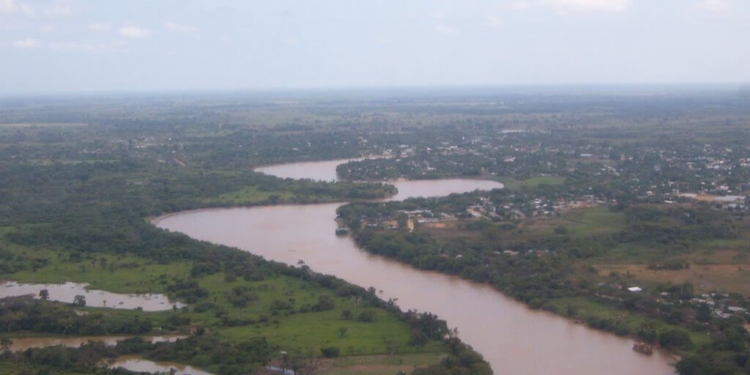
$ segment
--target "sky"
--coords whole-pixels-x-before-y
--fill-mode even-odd
[[[201,0],[138,0],[116,1],[88,0],[0,0],[0,94],[223,90],[302,89],[393,87],[540,85],[577,84],[750,83],[750,0],[295,0]]]

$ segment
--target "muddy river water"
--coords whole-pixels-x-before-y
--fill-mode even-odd
[[[158,227],[184,233],[194,238],[236,247],[269,259],[295,265],[301,260],[315,271],[336,276],[363,287],[373,287],[383,291],[382,298],[397,298],[400,308],[432,312],[447,320],[449,326],[458,328],[460,339],[472,346],[488,360],[496,374],[521,375],[551,374],[580,375],[674,375],[671,356],[657,352],[651,357],[631,351],[634,341],[591,329],[550,313],[532,310],[488,286],[433,272],[420,271],[403,264],[359,250],[351,239],[334,235],[336,210],[341,203],[312,205],[292,205],[265,207],[199,210],[167,215],[153,221]],[[432,181],[393,181],[400,193],[394,199],[422,196],[441,196],[480,189],[485,190],[502,187],[500,183],[480,180],[436,180]],[[286,178],[335,179],[335,166],[343,161],[299,163],[259,168],[261,172]]]

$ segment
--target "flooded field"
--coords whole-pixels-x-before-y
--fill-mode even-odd
[[[114,368],[118,367],[137,372],[164,373],[178,375],[214,375],[194,367],[173,362],[156,362],[140,358],[136,356],[121,356],[114,360],[106,362],[108,366]]]
[[[48,294],[48,300],[69,303],[73,303],[76,296],[80,295],[85,298],[85,306],[122,309],[133,309],[140,308],[144,311],[160,311],[173,309],[175,305],[179,308],[185,305],[181,303],[171,301],[163,294],[120,294],[97,290],[87,290],[87,284],[70,282],[62,284],[28,284],[9,281],[0,283],[0,298],[17,296],[32,295],[39,299],[40,291],[47,290]]]
[[[32,348],[41,348],[55,346],[62,346],[74,348],[80,347],[83,344],[90,342],[102,342],[109,346],[114,346],[120,341],[130,338],[132,336],[84,336],[80,337],[61,338],[59,337],[40,337],[18,338],[12,339],[13,343],[8,347],[12,351],[21,351]],[[180,335],[167,335],[163,336],[141,336],[144,340],[152,343],[163,342],[173,342],[179,339],[185,338],[188,336]]]

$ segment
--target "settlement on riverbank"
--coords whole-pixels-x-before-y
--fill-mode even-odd
[[[292,205],[250,208],[220,209],[172,215],[156,222],[159,227],[185,233],[194,238],[236,247],[267,258],[293,265],[302,261],[314,271],[334,275],[364,287],[375,287],[382,298],[396,301],[401,308],[432,312],[447,320],[450,326],[457,328],[461,338],[485,356],[496,373],[528,374],[547,373],[664,375],[673,373],[670,357],[658,351],[651,356],[643,356],[632,351],[633,341],[585,327],[546,312],[533,311],[487,286],[432,272],[419,271],[403,264],[364,252],[356,247],[351,238],[334,236],[337,204],[296,206]],[[431,181],[395,181],[399,194],[391,199],[399,200],[419,196],[439,196],[482,189],[502,188],[500,183],[480,180],[435,180]],[[275,168],[285,171],[301,171],[302,175],[294,177],[315,178],[318,171],[323,179],[331,176],[330,168],[336,164],[329,161],[320,164],[306,163],[304,168],[286,164]],[[274,167],[264,167],[263,173],[274,174]],[[287,228],[296,228],[292,233]],[[296,249],[293,253],[285,249]]]

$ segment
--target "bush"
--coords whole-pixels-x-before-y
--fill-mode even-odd
[[[321,352],[324,357],[329,358],[335,358],[340,356],[340,350],[338,347],[334,346],[329,346],[331,347],[320,348]]]
[[[376,312],[372,310],[368,310],[361,312],[358,319],[362,322],[375,322]]]
[[[675,348],[686,349],[692,346],[692,341],[690,337],[686,332],[678,330],[671,330],[661,333],[659,336],[659,344],[666,348]]]
[[[335,303],[333,298],[329,296],[325,295],[319,297],[318,302],[318,303],[313,306],[312,309],[314,311],[322,311],[331,310],[335,307]]]

